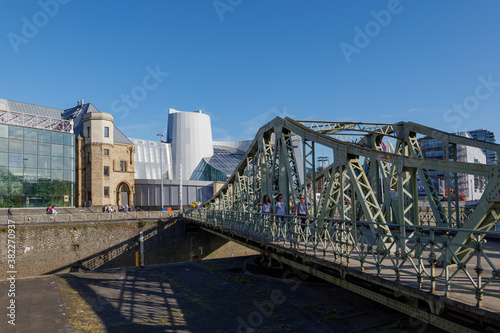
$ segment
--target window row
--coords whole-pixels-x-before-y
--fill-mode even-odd
[[[75,178],[74,171],[49,170],[41,169],[27,169],[23,170],[23,168],[9,168],[8,171],[2,170],[0,166],[0,183],[5,183],[6,185],[9,181],[11,184],[16,183],[34,183],[47,180],[52,181],[56,180],[63,181],[74,182]]]
[[[120,171],[126,171],[126,166],[127,166],[125,161],[120,161]],[[110,167],[108,166],[104,166],[104,176],[109,176],[110,174]]]
[[[69,170],[73,171],[75,168],[75,163],[74,159],[70,158],[55,157],[45,156],[25,155],[19,154],[9,154],[0,152],[0,166],[7,167],[29,168],[50,169],[65,170]]]
[[[73,146],[68,146],[55,144],[45,143],[38,143],[26,141],[11,140],[5,139],[0,138],[0,152],[5,152],[34,155],[40,155],[61,157],[74,158],[75,154],[75,150]]]
[[[444,155],[442,150],[438,150],[434,151],[425,151],[424,153],[424,157],[427,158],[443,158]]]
[[[0,207],[7,207],[11,206],[18,207],[45,207],[49,204],[57,206],[69,206],[73,205],[74,184],[69,182],[55,182],[51,181],[49,182],[14,184],[0,183]]]
[[[104,137],[109,138],[110,136],[110,134],[109,127],[104,127]],[[91,128],[89,125],[87,128],[87,138],[90,138],[91,136]]]
[[[437,140],[433,139],[435,140],[424,141],[424,148],[432,148],[441,147],[443,146],[443,142],[439,140]]]
[[[63,133],[37,129],[31,128],[8,125],[0,124],[0,138],[22,140],[27,141],[48,143],[65,145],[74,146],[75,138],[73,134],[69,133]]]

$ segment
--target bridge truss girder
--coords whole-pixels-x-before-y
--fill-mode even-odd
[[[354,220],[365,219],[377,223],[379,231],[386,237],[393,237],[388,223],[395,223],[405,226],[420,225],[417,186],[418,178],[422,182],[436,225],[444,227],[458,226],[458,198],[452,199],[448,196],[448,213],[443,207],[430,176],[429,170],[440,170],[446,173],[447,187],[456,174],[474,174],[488,179],[488,185],[475,211],[462,225],[465,230],[457,233],[452,243],[460,244],[455,252],[465,258],[470,251],[468,245],[473,241],[470,230],[489,230],[500,216],[500,198],[497,187],[500,182],[497,166],[460,162],[456,158],[457,144],[500,152],[499,145],[474,140],[412,123],[380,124],[309,122],[277,117],[260,129],[256,135],[245,157],[220,191],[203,206],[207,207],[248,212],[257,212],[261,209],[258,203],[265,194],[269,195],[274,204],[278,193],[282,192],[289,213],[301,194],[305,194],[310,202],[309,212],[311,216]],[[426,135],[442,141],[445,147],[445,160],[424,159],[417,139],[417,135]],[[318,144],[333,150],[334,163],[317,175],[315,168],[315,148]],[[302,161],[298,162],[294,142],[302,142]],[[315,193],[318,181],[323,181],[318,202]],[[299,162],[303,165],[302,179],[299,173]]]

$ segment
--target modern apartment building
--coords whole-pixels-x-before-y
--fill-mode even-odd
[[[490,131],[482,129],[477,129],[479,130],[468,131],[472,137],[473,138],[477,140],[482,141],[494,143],[496,142],[494,133]],[[486,156],[487,164],[494,165],[498,164],[498,156],[496,152],[494,151],[487,150],[483,150]]]
[[[480,199],[484,191],[486,185],[484,177],[468,174],[458,174],[458,193],[456,193],[460,200],[471,201]],[[445,148],[442,141],[429,137],[425,137],[418,140],[424,158],[437,159],[445,159]],[[475,147],[471,147],[463,145],[457,145],[457,155],[456,160],[461,162],[486,164],[486,156],[481,149]],[[452,193],[455,186],[452,176],[450,189],[446,189],[445,172],[441,170],[428,170],[438,194],[444,198],[448,193]],[[467,131],[455,134],[466,137],[471,138],[473,137]],[[425,192],[419,191],[422,195]]]

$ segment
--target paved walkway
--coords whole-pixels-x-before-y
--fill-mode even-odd
[[[12,319],[7,316],[10,299],[9,294],[9,284],[5,281],[0,282],[1,298],[0,297],[1,313],[0,332],[70,332],[70,326],[67,321],[67,315],[63,300],[61,296],[60,282],[60,278],[56,276],[48,276],[45,277],[21,279],[16,281],[15,294],[15,327],[6,322]]]
[[[242,269],[247,257],[149,266],[143,269],[135,267],[16,280],[16,326],[7,325],[4,313],[0,328],[0,332],[252,332],[326,332],[441,332],[416,320],[407,318],[396,312],[364,298],[332,285],[312,280],[304,273],[288,270],[279,273],[285,280],[247,274]],[[1,281],[0,286],[2,292],[0,301],[2,312],[6,312],[8,281]]]

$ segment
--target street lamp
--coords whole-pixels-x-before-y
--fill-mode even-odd
[[[160,190],[161,202],[161,210],[163,210],[163,173],[162,154],[162,140],[163,134],[160,133],[156,135],[160,137],[160,170],[161,186]]]

